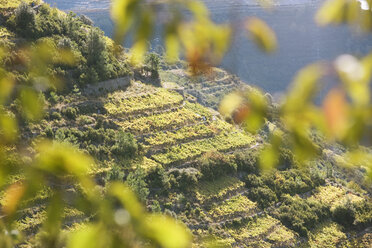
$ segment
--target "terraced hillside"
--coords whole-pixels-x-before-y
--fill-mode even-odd
[[[161,71],[160,74],[161,77],[164,82],[176,82],[179,86],[184,88],[185,93],[189,94],[195,97],[200,104],[210,107],[214,109],[218,109],[219,104],[224,96],[229,93],[235,90],[239,89],[248,88],[249,86],[245,83],[235,76],[225,71],[218,68],[214,68],[206,74],[200,75],[195,77],[188,74],[186,70],[180,69],[169,69]]]
[[[141,197],[150,211],[160,211],[178,218],[188,226],[194,235],[194,247],[204,247],[206,239],[212,239],[223,247],[334,247],[334,245],[345,245],[362,240],[367,248],[371,243],[369,228],[372,210],[368,204],[369,194],[352,182],[346,184],[331,176],[327,176],[323,160],[319,160],[316,164],[305,169],[299,169],[290,161],[283,160],[288,169],[262,173],[258,170],[257,161],[258,152],[263,145],[262,137],[252,135],[222,120],[217,112],[194,102],[189,102],[179,87],[175,90],[146,84],[134,80],[126,89],[111,91],[103,89],[100,95],[83,94],[78,90],[66,96],[60,95],[51,95],[48,100],[49,104],[49,112],[41,124],[30,126],[22,132],[27,137],[44,136],[73,144],[95,157],[99,166],[91,172],[103,189],[111,180],[126,180]],[[31,236],[39,227],[46,214],[43,204],[47,201],[50,189],[46,188],[38,199],[33,199],[34,207],[25,210],[16,227]],[[356,229],[349,230],[339,223],[333,215],[338,206],[343,206],[348,202],[359,208],[353,220]],[[82,222],[89,220],[90,216],[85,216],[77,209],[65,209],[65,218],[64,225],[67,230],[73,230]],[[74,196],[77,189],[72,185],[65,191]],[[294,223],[300,220],[304,222],[299,226]],[[308,212],[308,216],[302,214],[304,209]],[[144,184],[137,182],[143,180]]]
[[[280,167],[269,171],[263,171],[259,164],[261,149],[267,145],[271,133],[281,128],[273,117],[257,135],[253,135],[223,120],[216,110],[220,101],[224,95],[236,89],[249,88],[237,78],[223,70],[214,67],[207,75],[192,77],[183,69],[163,68],[160,72],[161,84],[151,84],[154,78],[148,77],[140,81],[136,71],[127,63],[124,54],[120,61],[116,60],[116,56],[106,57],[100,62],[81,60],[71,78],[71,87],[62,91],[53,90],[35,93],[45,104],[46,113],[39,122],[29,121],[19,113],[20,103],[9,104],[9,112],[20,118],[20,152],[10,159],[11,164],[24,159],[23,164],[29,164],[30,156],[36,154],[33,144],[47,138],[62,146],[67,143],[92,156],[97,165],[89,172],[97,182],[97,192],[106,193],[113,181],[124,181],[132,188],[149,211],[167,214],[186,224],[194,236],[194,247],[206,247],[209,242],[220,247],[371,247],[372,206],[370,185],[361,182],[365,172],[362,168],[348,173],[346,168],[341,169],[343,148],[329,145],[319,137],[314,137],[314,144],[323,148],[323,154],[306,166],[301,167],[288,146],[281,147],[278,160]],[[66,233],[80,228],[96,217],[97,212],[83,211],[71,206],[83,193],[79,185],[64,178],[51,178],[46,186],[40,189],[36,197],[27,201],[27,207],[18,212],[17,219],[11,229],[22,233],[27,239],[18,246],[24,248],[33,247],[45,235],[39,231],[48,213],[47,205],[57,188],[68,206],[63,209],[63,228]],[[55,14],[56,20],[69,21],[75,29],[73,34],[83,35],[84,39],[70,35],[78,47],[75,52],[84,51],[86,43],[82,41],[93,39],[88,33],[94,34],[108,55],[112,48],[112,42],[83,20],[72,15],[66,20],[64,15]],[[0,27],[0,36],[10,43],[22,34],[7,27]],[[47,37],[44,22],[40,22],[32,39],[36,42]],[[50,13],[57,12],[44,6],[45,12],[36,13],[38,21],[50,22]],[[15,172],[8,180],[8,185],[16,185],[24,179]],[[110,75],[106,73],[90,78],[94,73],[90,70],[94,65],[99,72],[107,69]],[[0,207],[4,206],[9,199],[0,191]],[[62,41],[58,35],[48,41],[56,45]],[[112,64],[107,68],[100,68],[102,64]],[[22,69],[17,76],[23,79]],[[12,68],[16,74],[18,67]]]

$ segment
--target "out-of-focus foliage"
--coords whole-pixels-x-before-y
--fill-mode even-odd
[[[372,4],[371,0],[360,1],[338,0],[327,0],[319,10],[316,16],[316,20],[320,25],[335,24],[339,24],[344,23],[356,26],[361,29],[365,31],[371,31],[372,27],[372,10],[371,12]]]
[[[177,61],[180,56],[185,57],[189,64],[190,69],[193,74],[198,74],[208,71],[210,67],[219,63],[223,57],[229,46],[232,29],[231,25],[225,24],[216,24],[210,18],[209,12],[205,5],[200,1],[194,0],[190,1],[186,0],[169,0],[158,2],[151,2],[140,0],[114,0],[112,4],[112,17],[116,25],[115,32],[115,40],[120,43],[126,36],[131,29],[134,29],[134,43],[131,50],[131,63],[138,64],[143,61],[143,58],[148,48],[148,42],[154,33],[152,33],[155,23],[160,19],[155,11],[158,5],[164,5],[170,10],[168,19],[164,27],[164,43],[166,50],[166,56],[169,61],[173,62]],[[247,29],[252,39],[259,47],[268,52],[273,52],[276,48],[276,37],[274,33],[263,21],[256,18],[251,18],[247,20]],[[271,6],[271,1],[260,1],[263,6]]]
[[[246,28],[254,42],[257,43],[262,50],[268,52],[272,52],[276,50],[277,48],[277,40],[274,32],[266,23],[259,19],[255,17],[251,18],[249,18],[246,23]]]
[[[276,107],[280,117],[280,124],[284,129],[285,133],[276,131],[271,134],[270,144],[262,150],[260,160],[262,169],[273,168],[279,160],[279,148],[284,144],[290,147],[294,152],[297,161],[303,164],[321,154],[322,150],[311,140],[314,130],[320,131],[329,142],[341,142],[350,148],[350,152],[346,156],[349,165],[365,166],[370,176],[372,170],[369,152],[360,149],[359,144],[371,143],[371,110],[370,88],[372,65],[372,54],[360,59],[349,55],[340,55],[332,64],[318,63],[306,67],[297,74],[291,87],[283,99]],[[372,2],[368,0],[363,2],[343,0],[327,0],[319,10],[315,18],[320,25],[335,24],[348,24],[361,30],[371,31],[372,17]],[[257,115],[252,111],[254,104],[249,102],[254,98],[240,93],[234,93],[227,96],[221,103],[220,112],[225,116],[233,119],[236,123],[245,125],[251,132],[252,122],[263,124],[265,120],[257,122]],[[259,20],[253,18],[254,22],[248,22],[247,27],[254,39],[261,40],[261,47],[268,51],[275,46],[274,39],[269,28]],[[340,83],[331,89],[319,105],[319,91],[324,90],[322,86],[334,78]],[[267,112],[262,111],[260,115],[264,117]],[[262,125],[257,125],[255,130],[259,129]],[[263,38],[259,36],[266,32]]]
[[[371,70],[371,55],[358,59],[350,55],[341,55],[331,64],[320,63],[311,65],[301,70],[295,78],[291,88],[284,99],[278,106],[281,124],[285,130],[285,138],[281,132],[275,132],[271,134],[271,145],[262,150],[261,159],[263,168],[272,168],[278,160],[278,150],[285,143],[289,145],[295,153],[296,159],[302,163],[312,159],[323,152],[312,140],[312,133],[316,130],[320,131],[329,142],[340,142],[349,147],[352,154],[359,154],[348,164],[362,165],[371,171],[368,152],[360,152],[358,147],[360,143],[370,144],[371,106],[370,92]],[[232,116],[236,123],[243,123],[250,128],[252,121],[257,124],[257,114],[247,111],[256,108],[257,104],[252,103],[252,96],[234,93],[226,98],[222,103],[220,110],[226,116]],[[336,78],[339,82],[325,97],[320,105],[316,103],[322,86],[331,77]],[[264,116],[265,111],[260,111],[260,116]],[[259,124],[256,128],[260,128]]]
[[[32,199],[45,187],[51,187],[51,194],[47,199],[46,217],[42,220],[42,230],[38,236],[41,247],[57,247],[63,235],[61,226],[63,209],[67,204],[63,188],[68,185],[74,185],[76,193],[69,201],[69,205],[74,206],[88,216],[89,222],[83,223],[67,234],[67,248],[86,247],[190,247],[190,235],[183,226],[168,217],[147,213],[133,192],[123,183],[111,183],[105,192],[100,191],[95,182],[88,173],[95,163],[92,159],[69,144],[64,143],[36,140],[30,145],[24,144],[24,149],[18,150],[20,143],[19,128],[22,122],[35,122],[43,116],[44,103],[40,92],[60,83],[57,73],[50,73],[51,65],[60,64],[71,67],[77,59],[85,68],[78,68],[80,82],[87,83],[122,75],[120,62],[108,67],[102,67],[108,60],[105,52],[118,49],[107,45],[99,33],[91,29],[88,33],[81,32],[79,25],[92,25],[86,19],[83,23],[70,14],[61,18],[56,11],[51,19],[44,16],[50,9],[42,9],[39,15],[24,5],[16,11],[16,15],[8,20],[8,25],[13,27],[15,32],[26,31],[24,39],[39,40],[32,45],[17,51],[17,65],[26,72],[27,80],[19,80],[11,70],[6,70],[5,59],[10,47],[0,47],[0,186],[4,194],[1,198],[0,247],[13,247],[22,241],[22,235],[12,229],[20,208],[26,208]],[[332,64],[316,64],[304,68],[295,79],[292,87],[278,108],[283,131],[274,131],[269,139],[271,144],[264,148],[259,159],[265,168],[272,168],[280,159],[281,145],[285,143],[294,151],[294,159],[301,163],[312,158],[321,152],[319,148],[311,139],[312,130],[319,130],[331,141],[341,142],[351,147],[345,158],[345,164],[366,166],[372,178],[372,159],[370,153],[357,146],[364,138],[370,141],[371,110],[370,85],[372,66],[372,55],[360,59],[347,55],[342,55]],[[162,2],[171,10],[170,20],[165,25],[164,40],[168,59],[173,61],[182,55],[187,59],[194,74],[206,71],[210,66],[218,63],[228,48],[232,27],[213,23],[206,8],[200,1],[170,0]],[[134,43],[129,58],[135,64],[143,61],[156,19],[156,3],[138,0],[114,0],[112,8],[112,16],[116,25],[116,41],[120,42],[130,30],[134,29]],[[221,112],[256,133],[264,123],[269,113],[270,99],[257,90],[251,90],[231,95],[221,104]],[[367,30],[371,30],[371,11],[358,8],[357,1],[331,0],[326,2],[316,17],[320,24],[347,23],[360,26]],[[246,26],[252,37],[265,51],[274,51],[277,45],[275,35],[269,27],[258,19],[249,19]],[[313,103],[322,81],[335,74],[341,83],[330,91],[320,106]],[[129,152],[126,148],[137,150],[130,137],[118,137],[117,149]],[[259,197],[263,195],[274,199],[278,193],[267,187],[254,193]],[[46,37],[68,33],[72,39],[60,39],[58,45]],[[44,28],[46,23],[59,23],[51,34]],[[187,177],[196,182],[199,176],[197,172],[189,172]],[[203,164],[205,170],[213,166],[224,169],[225,164]],[[145,185],[134,180],[133,184],[146,194]],[[75,119],[74,109],[65,114]],[[290,214],[282,210],[281,217],[286,219]],[[183,15],[185,9],[191,12],[191,18]],[[87,50],[76,49],[86,46]],[[10,112],[10,107],[17,110]],[[296,223],[291,219],[289,224]]]
[[[49,187],[52,191],[46,202],[46,215],[42,222],[41,229],[38,235],[38,245],[42,247],[56,247],[60,242],[67,243],[67,247],[130,247],[148,245],[154,247],[188,247],[190,243],[190,235],[183,226],[171,218],[147,213],[135,195],[124,183],[114,182],[107,188],[107,192],[100,191],[89,172],[94,166],[94,159],[67,143],[61,143],[57,141],[35,140],[31,147],[23,147],[30,152],[20,152],[15,146],[21,146],[18,140],[18,123],[20,119],[31,122],[36,121],[42,117],[44,110],[41,91],[52,87],[56,81],[48,72],[47,68],[56,63],[71,65],[74,57],[69,50],[57,49],[48,42],[39,42],[32,46],[24,48],[20,51],[29,80],[29,84],[23,84],[13,77],[12,73],[1,67],[0,72],[0,169],[0,187],[2,188],[1,205],[0,233],[1,247],[13,247],[23,241],[21,234],[12,229],[21,209],[27,208],[44,187]],[[62,233],[62,226],[63,210],[67,205],[78,209],[93,219],[87,223],[82,223],[78,229],[69,231],[66,235]],[[118,149],[126,149],[124,143],[133,142],[131,137],[121,135],[117,139]],[[19,102],[19,112],[21,116],[17,116],[10,112],[8,104],[13,101]],[[65,194],[65,187],[76,187],[76,193],[67,199]],[[1,47],[0,57],[2,65],[7,49]],[[134,143],[129,149],[137,149]],[[101,237],[98,241],[97,236]]]

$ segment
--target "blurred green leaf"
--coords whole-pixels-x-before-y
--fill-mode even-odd
[[[7,99],[9,99],[14,87],[14,81],[12,77],[6,76],[2,77],[1,72],[0,73],[0,105],[4,104]]]
[[[369,103],[370,99],[370,92],[369,88],[370,78],[370,63],[368,59],[364,60],[364,62],[360,61],[353,56],[349,55],[341,55],[336,59],[334,64],[342,83],[346,89],[354,103],[360,106],[364,106]]]
[[[191,246],[191,235],[181,223],[177,223],[169,217],[162,215],[151,215],[147,217],[146,222],[147,231],[148,235],[150,235],[152,239],[156,240],[160,247],[169,248],[185,248]]]
[[[0,144],[3,143],[9,143],[13,142],[17,139],[18,133],[18,126],[17,122],[14,117],[7,114],[2,114],[0,111],[0,137],[1,139]]]
[[[22,114],[29,120],[33,121],[38,120],[43,116],[43,112],[44,104],[45,104],[39,96],[39,95],[34,89],[30,88],[23,88],[20,94],[20,97],[22,109]]]
[[[255,133],[262,127],[265,122],[265,119],[267,115],[268,107],[268,103],[266,98],[262,92],[256,89],[251,89],[253,90],[248,90],[245,95],[245,98],[248,106],[250,110],[250,113],[246,115],[245,122],[245,126],[247,130],[253,133]]]
[[[233,114],[235,110],[239,108],[243,103],[244,99],[242,95],[236,92],[232,93],[231,93],[225,96],[221,102],[219,108],[219,112],[225,117],[232,117]]]
[[[125,185],[121,183],[113,183],[110,187],[108,191],[112,196],[117,197],[123,206],[128,211],[132,218],[139,220],[143,217],[144,213],[144,210],[142,206],[138,200],[136,195]]]
[[[90,225],[85,225],[84,227],[77,231],[71,234],[67,243],[67,248],[83,248],[87,247],[92,248],[103,248],[110,247],[109,244],[108,239],[103,230],[97,225],[89,224]]]
[[[115,36],[115,41],[119,44],[122,42],[123,38],[133,23],[134,18],[134,14],[138,15],[142,14],[139,11],[139,5],[141,1],[139,0],[113,0],[111,4],[111,17],[115,24],[115,30],[114,38]]]
[[[279,161],[279,151],[277,146],[273,145],[266,145],[262,151],[261,151],[259,159],[259,163],[261,170],[266,171],[270,170],[276,167]]]
[[[370,9],[366,10],[361,8],[361,4],[358,0],[353,1],[345,0],[327,0],[318,11],[315,17],[316,22],[321,25],[335,24],[339,24],[344,23],[351,25],[355,25],[361,27],[363,30],[370,31],[372,26],[372,15]],[[370,1],[368,0],[371,7]]]
[[[63,143],[43,141],[36,146],[36,148],[39,153],[36,162],[36,166],[41,169],[57,176],[70,175],[74,176],[81,177],[87,176],[90,169],[94,163],[91,157],[82,153],[78,151],[73,147],[65,143]]]

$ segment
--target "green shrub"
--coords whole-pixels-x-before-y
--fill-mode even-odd
[[[270,172],[263,175],[262,178],[263,183],[273,190],[276,194],[279,199],[283,194],[288,194],[292,195],[304,193],[309,191],[313,189],[323,181],[318,180],[317,179],[315,183],[312,179],[310,171],[308,169],[304,170],[296,169],[289,169],[291,170],[281,171],[274,170]],[[315,177],[312,178],[316,179]]]
[[[81,141],[83,134],[81,131],[75,128],[71,128],[63,127],[64,128],[60,128],[55,132],[55,136],[54,134],[56,140],[68,142],[72,144],[78,144],[78,141]]]
[[[365,228],[372,225],[372,202],[367,200],[363,200],[363,201],[354,202],[353,205],[356,215],[355,225],[362,227],[360,228]]]
[[[163,190],[164,191],[168,190],[171,187],[168,176],[165,171],[163,167],[160,164],[159,166],[153,167],[147,172],[146,181],[149,185],[150,188],[159,188]]]
[[[60,113],[58,112],[52,112],[50,115],[50,119],[53,120],[58,120],[62,119],[62,117]]]
[[[47,126],[44,132],[45,132],[46,137],[51,139],[54,138],[54,133],[51,126]]]
[[[263,187],[252,188],[249,192],[248,195],[250,199],[256,202],[262,208],[266,208],[273,204],[273,203],[277,201],[277,197],[274,191],[273,191],[269,188],[267,186],[263,186]]]
[[[259,167],[257,159],[258,157],[258,152],[255,150],[249,150],[247,151],[235,153],[235,162],[237,165],[238,172],[239,171],[243,171],[249,173],[253,173],[258,174],[259,171]]]
[[[146,202],[147,198],[149,194],[149,190],[147,186],[147,184],[145,180],[146,174],[144,170],[140,167],[137,167],[135,171],[130,173],[129,174],[126,181],[129,186],[137,195],[142,202]]]
[[[14,22],[16,31],[22,35],[23,35],[28,38],[32,37],[34,35],[36,24],[36,13],[27,3],[23,2],[22,2],[15,11],[15,13]]]
[[[356,215],[354,206],[353,205],[350,201],[346,201],[345,203],[338,205],[333,209],[332,213],[332,217],[334,221],[348,228],[350,228],[353,224],[355,220]]]
[[[173,187],[179,189],[183,191],[188,191],[192,189],[198,182],[201,177],[201,175],[200,171],[194,168],[190,168],[178,169],[174,168],[169,170],[168,173],[172,186]]]
[[[48,99],[50,103],[54,104],[58,103],[59,99],[58,95],[53,91],[51,93],[50,91],[49,97]]]
[[[94,118],[90,117],[91,116],[82,115],[78,117],[77,120],[77,124],[80,126],[88,125],[90,124],[94,124],[95,121]]]
[[[330,217],[330,213],[329,208],[325,205],[319,202],[311,201],[306,200],[299,197],[294,197],[286,196],[283,201],[280,207],[275,211],[274,215],[281,220],[284,225],[293,230],[297,232],[302,236],[307,237],[309,233],[309,230],[315,227],[320,223]]]
[[[36,22],[37,33],[37,37],[43,37],[55,35],[61,35],[65,33],[67,27],[66,27],[64,18],[59,16],[60,15],[56,9],[50,7],[46,4],[43,4],[39,9]]]
[[[103,129],[95,129],[91,127],[90,127],[84,132],[83,136],[83,140],[91,143],[100,144],[104,142],[106,137],[105,130]]]
[[[68,119],[75,120],[77,116],[77,109],[72,107],[68,107],[62,110],[62,114],[68,118]]]
[[[125,133],[121,131],[117,133],[116,140],[115,146],[114,144],[112,148],[112,153],[120,157],[133,158],[134,158],[138,155],[139,151],[139,147],[133,135],[129,133]]]
[[[298,167],[297,162],[295,159],[293,154],[292,151],[286,148],[280,148],[279,151],[279,168],[282,169],[287,169],[295,167]]]
[[[199,169],[202,174],[203,179],[210,180],[212,180],[224,175],[233,174],[237,172],[237,166],[234,160],[223,154],[218,152],[209,152],[202,156],[202,158],[198,160],[197,164],[197,168]]]
[[[262,179],[256,175],[254,174],[249,174],[245,179],[245,181],[246,187],[250,188],[253,187],[253,188],[257,187],[261,187],[263,184]]]
[[[153,200],[151,205],[150,206],[152,212],[157,213],[161,213],[161,208],[160,204],[157,200]]]
[[[112,181],[123,181],[124,179],[125,174],[122,168],[116,164],[111,164],[111,169],[106,175],[105,181],[107,182]]]

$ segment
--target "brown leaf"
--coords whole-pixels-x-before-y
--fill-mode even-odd
[[[3,210],[6,215],[10,215],[14,213],[15,212],[20,201],[24,194],[26,189],[24,185],[21,183],[14,183],[6,190],[4,200]]]
[[[327,126],[329,133],[332,137],[340,138],[344,133],[346,128],[347,122],[348,106],[345,94],[346,93],[339,89],[332,89],[328,94],[325,99],[323,103],[323,110]]]
[[[234,112],[233,117],[235,123],[240,124],[244,122],[248,117],[251,112],[251,109],[249,105],[246,104],[241,106]]]

